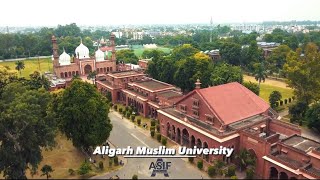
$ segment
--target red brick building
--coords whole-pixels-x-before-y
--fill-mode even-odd
[[[269,178],[293,179],[298,178],[319,178],[320,172],[320,149],[320,143],[314,141],[300,136],[301,132],[297,126],[278,120],[278,116],[269,106],[266,102],[245,87],[238,83],[233,83],[202,89],[200,89],[200,82],[197,82],[195,90],[189,93],[179,100],[175,102],[173,107],[166,107],[158,110],[158,119],[161,125],[161,134],[183,146],[194,147],[194,146],[206,148],[223,146],[234,148],[235,152],[231,157],[227,158],[224,156],[206,156],[200,157],[210,163],[217,159],[221,159],[227,163],[234,162],[235,156],[241,149],[245,148],[256,157],[256,166],[255,170],[257,177],[268,179]]]
[[[81,39],[80,45],[76,48],[75,53],[75,57],[71,57],[64,51],[59,57],[58,51],[58,47],[56,38],[52,35],[53,53],[53,69],[54,73],[58,78],[62,78],[68,81],[75,75],[83,76],[87,76],[90,72],[95,71],[99,74],[104,74],[109,72],[116,71],[115,43],[114,44],[115,36],[111,33],[110,40],[112,51],[111,59],[107,59],[107,54],[99,49],[95,53],[94,57],[89,57],[89,49],[83,44]]]
[[[145,117],[157,118],[157,110],[161,108],[161,107],[172,106],[176,100],[182,97],[181,90],[171,85],[148,77],[141,71],[135,71],[131,70],[129,71],[124,71],[112,72],[98,77],[96,84],[98,89],[103,93],[107,92],[111,93],[113,103],[121,103],[127,106],[134,106],[138,113]]]

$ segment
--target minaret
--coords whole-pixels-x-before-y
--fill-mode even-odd
[[[213,22],[212,17],[211,15],[210,24],[210,42],[212,42],[212,28]]]
[[[110,36],[110,41],[112,49],[112,51],[111,60],[115,61],[116,59],[115,43],[114,41],[115,39],[115,36],[112,32]]]
[[[57,40],[55,36],[53,34],[52,37],[52,41],[53,57],[53,62],[54,60],[53,65],[55,67],[59,66],[59,58],[58,49]]]

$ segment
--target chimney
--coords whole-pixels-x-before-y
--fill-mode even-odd
[[[201,83],[199,79],[198,78],[195,84],[197,86],[194,88],[199,89],[201,88]]]

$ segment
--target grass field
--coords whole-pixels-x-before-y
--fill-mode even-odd
[[[92,158],[98,162],[103,160],[104,166],[104,170],[101,170],[92,165],[92,170],[89,174],[85,176],[81,176],[76,173],[70,176],[68,171],[70,168],[76,171],[80,166],[85,159],[86,158],[82,152],[77,149],[73,146],[71,141],[67,139],[64,135],[58,134],[56,138],[57,145],[51,150],[43,150],[42,153],[43,159],[39,166],[38,165],[38,170],[37,174],[32,177],[29,173],[27,176],[29,178],[38,179],[46,177],[41,175],[41,171],[42,166],[46,164],[51,166],[55,170],[51,174],[52,178],[57,179],[62,179],[60,178],[67,179],[65,178],[78,179],[87,178],[96,175],[110,171],[119,168],[119,166],[114,166],[110,167],[108,166],[109,162],[109,158],[102,159],[97,156]]]
[[[267,78],[265,82],[261,82],[260,87],[260,97],[264,99],[265,101],[269,102],[269,95],[270,95],[272,91],[279,91],[282,95],[282,99],[285,99],[294,96],[293,91],[293,89],[289,88],[286,83],[279,81],[268,79]],[[250,81],[254,83],[257,83],[257,81],[251,76],[244,75],[244,81]]]
[[[146,49],[142,47],[143,48],[140,48],[134,49],[134,52],[137,57],[140,58],[144,50],[149,50],[147,49]],[[170,53],[172,49],[163,47],[159,47],[155,49],[160,50],[166,53]]]
[[[25,65],[25,69],[21,70],[21,74],[23,78],[24,77],[29,78],[29,75],[33,73],[35,71],[39,71],[39,65],[40,63],[40,71],[43,73],[47,71],[51,71],[52,69],[52,62],[50,58],[45,58],[47,59],[39,59],[39,63],[38,60],[37,59],[27,60],[25,60],[23,61]],[[15,61],[10,61],[12,62],[0,62],[0,65],[4,66],[8,66],[10,69],[15,70],[16,64],[15,66]],[[19,72],[18,74],[20,75]]]

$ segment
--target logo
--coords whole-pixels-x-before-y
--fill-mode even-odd
[[[157,173],[163,173],[165,177],[169,177],[168,170],[171,165],[171,162],[167,162],[163,161],[163,159],[162,158],[158,158],[156,162],[151,162],[150,167],[149,165],[149,170],[153,169],[151,176],[152,177],[156,176]]]

